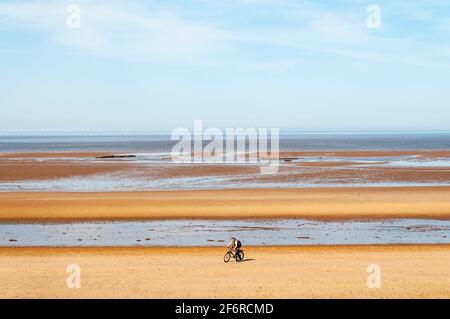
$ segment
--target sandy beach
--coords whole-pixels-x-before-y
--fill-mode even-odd
[[[221,248],[0,248],[0,298],[450,298],[450,246],[446,245],[407,245],[401,246],[260,247],[245,247],[246,262],[224,264],[222,258],[225,250]],[[68,289],[66,282],[68,264],[78,264],[81,269],[81,288]],[[371,264],[378,264],[381,270],[381,288],[367,288],[367,266]]]
[[[412,245],[374,245],[245,247],[246,259],[243,263],[223,263],[224,248],[202,247],[88,247],[80,248],[32,247],[0,247],[0,298],[359,298],[450,298],[450,244]],[[0,192],[0,222],[5,223],[28,222],[65,222],[91,220],[231,219],[296,218],[334,220],[345,219],[382,219],[399,218],[450,219],[450,186],[403,186],[397,187],[256,188],[195,190],[111,191],[27,191],[21,190]],[[18,183],[31,179],[44,181],[78,176],[83,177],[116,174],[131,178],[144,177],[151,179],[181,177],[251,175],[259,171],[255,166],[167,166],[131,164],[113,161],[96,161],[95,156],[102,156],[106,153],[40,153],[36,154],[9,154],[0,156],[0,181]],[[280,174],[272,176],[258,176],[259,180],[272,178],[279,182],[300,181],[318,178],[331,178],[344,184],[355,179],[370,181],[447,181],[450,173],[448,168],[406,167],[372,167],[371,163],[362,169],[354,169],[354,162],[344,159],[356,156],[410,156],[418,152],[303,152],[283,153],[288,164],[292,156],[341,156],[344,160],[327,162],[315,161],[283,167]],[[382,286],[378,289],[368,289],[367,284],[367,265],[378,264],[382,272]],[[68,264],[80,265],[82,285],[80,289],[69,289],[66,284]],[[434,157],[449,156],[448,152],[421,152],[422,157]]]
[[[273,218],[322,218],[326,219],[353,218],[413,218],[450,219],[450,187],[409,187],[383,188],[343,188],[295,189],[211,190],[183,191],[125,192],[101,192],[97,193],[81,192],[77,193],[63,192],[0,192],[0,218],[1,222],[22,221],[110,220],[117,219],[187,219],[191,218],[204,219]]]

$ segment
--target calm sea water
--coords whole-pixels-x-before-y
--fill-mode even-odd
[[[450,150],[450,132],[446,132],[378,133],[285,133],[281,132],[280,137],[280,151],[301,150]],[[0,152],[37,152],[60,151],[106,151],[126,153],[135,152],[146,152],[150,153],[169,152],[176,141],[170,141],[170,134],[130,134],[112,135],[58,135],[42,136],[20,135],[0,136]]]

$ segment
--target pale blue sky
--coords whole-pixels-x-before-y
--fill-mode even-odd
[[[379,1],[209,0],[149,1],[119,0],[23,1],[1,0],[0,8],[0,130],[75,130],[79,129],[169,131],[178,126],[191,127],[195,119],[201,119],[207,127],[275,127],[286,130],[450,130],[450,2],[446,0],[416,1]],[[73,3],[81,7],[81,29],[66,28],[66,6]],[[381,7],[381,29],[370,29],[366,27],[367,7],[372,2]]]

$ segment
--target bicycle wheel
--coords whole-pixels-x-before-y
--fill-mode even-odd
[[[242,261],[244,258],[244,252],[240,250],[238,253],[236,259],[237,257],[237,261]]]
[[[224,257],[224,262],[227,263],[228,263],[231,258],[231,253],[229,252],[227,252]]]

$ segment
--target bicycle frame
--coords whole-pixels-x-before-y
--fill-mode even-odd
[[[242,251],[241,249],[237,250],[234,250],[230,249],[227,251],[231,254],[232,258],[235,258],[236,260],[236,254],[238,251]]]

